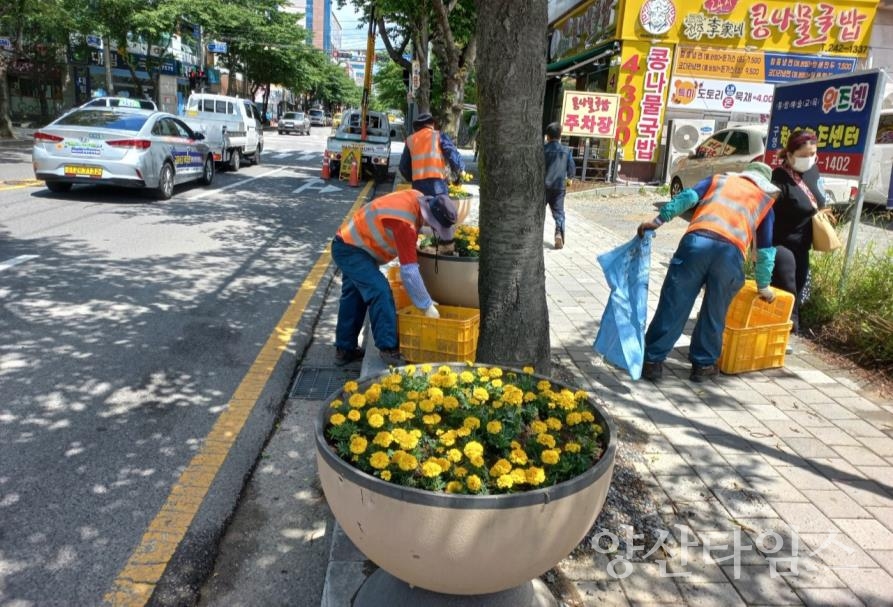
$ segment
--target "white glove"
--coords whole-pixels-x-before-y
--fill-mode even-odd
[[[435,304],[433,302],[425,311],[425,316],[429,318],[437,319],[441,317]]]
[[[758,289],[758,294],[761,299],[769,303],[773,302],[776,297],[775,293],[773,289],[769,287],[763,287]]]

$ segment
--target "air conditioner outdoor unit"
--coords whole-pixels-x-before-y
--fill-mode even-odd
[[[678,158],[686,156],[693,152],[702,141],[714,133],[715,121],[708,119],[674,119],[669,123],[665,157],[666,161],[664,179],[669,184],[669,178],[673,164]]]

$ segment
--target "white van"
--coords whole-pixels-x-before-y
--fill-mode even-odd
[[[211,148],[215,161],[234,171],[238,170],[243,158],[256,164],[260,162],[260,158],[263,147],[263,123],[257,108],[250,100],[208,93],[193,93],[187,101],[185,108],[185,120],[192,129],[205,135],[205,141]]]
[[[864,193],[864,201],[871,204],[884,205],[888,208],[893,208],[893,197],[891,197],[891,173],[893,173],[893,109],[885,109],[881,112],[871,157],[867,159],[869,170],[866,183],[867,187]]]

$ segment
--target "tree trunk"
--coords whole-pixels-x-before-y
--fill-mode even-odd
[[[106,82],[106,95],[110,96],[114,96],[115,90],[111,63],[110,44],[110,37],[106,35],[103,39],[103,59]]]
[[[11,103],[7,76],[8,70],[8,61],[3,52],[0,52],[0,138],[13,138],[14,134],[12,130],[11,111]]]
[[[412,43],[413,49],[413,59],[418,61],[420,65],[420,82],[414,98],[417,110],[417,115],[421,113],[430,112],[430,93],[431,85],[428,68],[429,21],[427,16],[424,12],[420,12],[415,24]]]
[[[475,62],[477,38],[473,35],[464,48],[460,48],[455,41],[449,22],[450,7],[445,4],[443,0],[437,0],[433,3],[435,18],[434,22],[439,35],[434,51],[443,69],[444,99],[443,117],[440,123],[442,130],[446,132],[456,141],[463,109],[465,87],[471,66]]]
[[[532,364],[539,373],[550,374],[549,318],[546,300],[543,237],[545,215],[543,138],[540,130],[546,77],[547,0],[476,0],[478,14],[477,35],[477,63],[481,159],[481,247],[479,285],[481,309],[481,329],[476,358],[480,362],[518,367]]]

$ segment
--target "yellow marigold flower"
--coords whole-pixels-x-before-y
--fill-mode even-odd
[[[375,428],[379,428],[384,425],[384,418],[380,413],[376,413],[368,417],[368,422],[370,427]]]
[[[427,389],[427,394],[429,398],[436,401],[438,398],[442,399],[444,395],[442,390],[437,387],[431,387]]]
[[[478,367],[476,370],[478,376],[485,379],[489,377],[489,369],[485,367]]]
[[[380,478],[385,481],[390,481],[392,476],[390,471],[386,470],[384,470],[380,472]]]
[[[441,457],[439,458],[433,458],[440,466],[443,472],[447,472],[452,466],[451,462],[446,458]]]
[[[510,474],[504,474],[499,476],[497,480],[497,487],[504,489],[508,489],[512,487],[514,483],[514,477]]]
[[[382,431],[377,433],[373,440],[373,444],[386,448],[390,446],[394,439],[391,433],[387,431]]]
[[[352,394],[348,401],[351,407],[358,408],[363,408],[366,404],[366,399],[364,395],[357,393]]]
[[[603,433],[603,429],[601,425],[599,424],[593,423],[592,426],[593,434],[598,435]]]
[[[406,471],[412,471],[418,468],[418,461],[413,455],[406,453],[400,460],[398,464],[401,470]]]
[[[420,395],[417,391],[413,390],[412,390],[407,392],[406,396],[408,400],[414,401],[420,399]]]
[[[432,366],[429,364],[423,364],[420,368],[423,374],[429,374],[432,370]]]
[[[511,462],[517,465],[526,465],[528,461],[528,456],[522,449],[518,448],[514,448],[511,452],[509,458]]]
[[[345,416],[339,413],[334,413],[330,418],[330,423],[335,426],[339,426],[343,424],[346,420]]]
[[[419,404],[419,409],[426,413],[430,413],[434,411],[435,407],[434,402],[430,400],[426,399],[427,400],[422,400]]]
[[[503,392],[503,400],[512,405],[519,406],[523,403],[524,395],[523,391],[513,386],[507,386]]]
[[[530,402],[537,399],[536,395],[532,392],[529,391],[524,393],[523,401],[526,402]]]
[[[363,394],[366,398],[367,403],[375,403],[379,400],[381,393],[381,386],[378,384],[374,384]]]
[[[409,364],[404,368],[404,372],[407,376],[411,376],[415,374],[416,370],[415,366],[411,364]]]
[[[463,454],[459,449],[453,448],[447,451],[447,457],[452,463],[457,463],[462,460]]]
[[[530,429],[532,433],[536,434],[540,434],[548,431],[548,426],[543,422],[539,420],[534,420],[530,425]]]
[[[474,416],[469,416],[464,419],[463,423],[463,427],[473,430],[479,428],[481,424],[480,419]]]
[[[491,477],[497,477],[506,474],[510,472],[512,467],[510,461],[503,459],[499,459],[490,469],[490,473]]]
[[[466,437],[470,435],[472,430],[464,426],[456,430],[457,435],[460,437]]]
[[[466,457],[470,458],[483,455],[484,449],[482,444],[476,441],[470,441],[463,447],[463,452]]]
[[[564,450],[570,453],[579,453],[581,450],[581,445],[578,443],[572,441],[565,444]]]
[[[471,475],[466,478],[466,485],[471,492],[477,492],[481,489],[482,485],[481,479],[476,475]]]
[[[572,412],[567,414],[565,420],[568,426],[574,426],[582,423],[582,414],[578,412]]]
[[[497,388],[501,388],[503,385],[503,381],[500,379],[492,379],[490,383],[492,387]]]
[[[484,467],[485,463],[483,456],[479,455],[469,457],[469,463],[475,467],[480,468]]]
[[[583,421],[588,422],[590,423],[595,421],[595,418],[593,414],[589,411],[585,411],[581,413]]]
[[[572,392],[568,390],[564,389],[557,395],[557,400],[560,407],[566,410],[572,410],[576,408],[577,404]]]
[[[444,433],[439,437],[439,441],[445,446],[450,447],[454,445],[456,440],[456,433],[453,429]]]
[[[451,481],[446,484],[445,491],[448,493],[460,493],[463,489],[463,484],[458,481]]]
[[[357,392],[358,388],[358,382],[354,381],[348,381],[343,385],[343,390],[348,393],[353,393]]]
[[[464,371],[459,374],[459,379],[461,383],[472,383],[475,379],[474,374],[469,371]]]
[[[422,418],[423,423],[427,425],[437,425],[441,420],[441,415],[434,413],[426,415],[425,414]]]
[[[517,449],[521,449],[521,445],[518,441],[514,440],[513,439],[510,443],[510,448],[514,450]]]
[[[442,405],[444,410],[448,412],[455,410],[459,405],[458,399],[453,396],[445,396]]]
[[[458,375],[452,372],[445,376],[442,381],[442,386],[446,388],[451,388],[456,386],[458,382]]]
[[[537,384],[537,389],[542,392],[546,391],[551,389],[551,383],[547,380],[540,380]]]
[[[536,439],[537,443],[545,446],[551,449],[555,447],[556,442],[554,436],[545,433],[537,435]]]
[[[343,401],[339,399],[333,399],[335,400],[331,401],[330,406],[332,408],[338,408],[342,406],[343,405]]]
[[[489,370],[489,376],[492,380],[493,379],[499,378],[503,376],[503,372],[502,368],[494,367]]]
[[[418,443],[418,437],[413,434],[401,429],[394,429],[393,436],[402,449],[412,449],[416,447]]]
[[[578,400],[583,400],[588,399],[589,395],[586,391],[582,390],[578,390],[574,393],[574,397]]]
[[[467,474],[468,472],[466,468],[458,466],[454,468],[453,473],[456,478],[464,478]]]
[[[390,459],[386,453],[382,451],[376,451],[370,458],[370,464],[373,468],[381,470],[382,469],[387,468],[390,462]]]
[[[416,402],[412,401],[407,401],[400,404],[398,408],[403,411],[411,414],[415,412],[417,408]]]
[[[358,410],[354,409],[353,409],[348,412],[347,416],[350,420],[355,422],[360,420],[361,419],[361,415]]]
[[[473,389],[472,396],[476,399],[482,402],[486,402],[490,396],[487,390],[481,387],[477,387]]]
[[[488,422],[486,426],[487,431],[492,434],[499,434],[502,430],[502,423],[497,420],[493,420]]]
[[[389,413],[389,421],[392,423],[400,423],[405,422],[408,418],[407,412],[400,409],[391,409]]]
[[[539,467],[530,467],[525,471],[527,483],[534,486],[542,484],[546,478],[544,469]]]
[[[433,478],[439,476],[443,471],[440,466],[436,461],[429,459],[423,463],[421,469],[422,475],[428,478]]]
[[[541,459],[543,463],[553,465],[558,463],[560,459],[559,452],[553,449],[548,449],[543,451],[541,455]]]
[[[519,485],[526,483],[526,474],[524,469],[519,468],[515,468],[510,473],[513,479],[514,483]]]
[[[535,370],[534,367],[530,366],[524,366],[522,369],[523,372],[527,374],[533,374]]]
[[[555,431],[562,429],[562,424],[559,419],[552,417],[546,419],[546,423],[549,429]]]
[[[356,435],[351,437],[350,445],[350,449],[351,453],[359,455],[365,452],[368,445],[368,441],[363,437]]]

